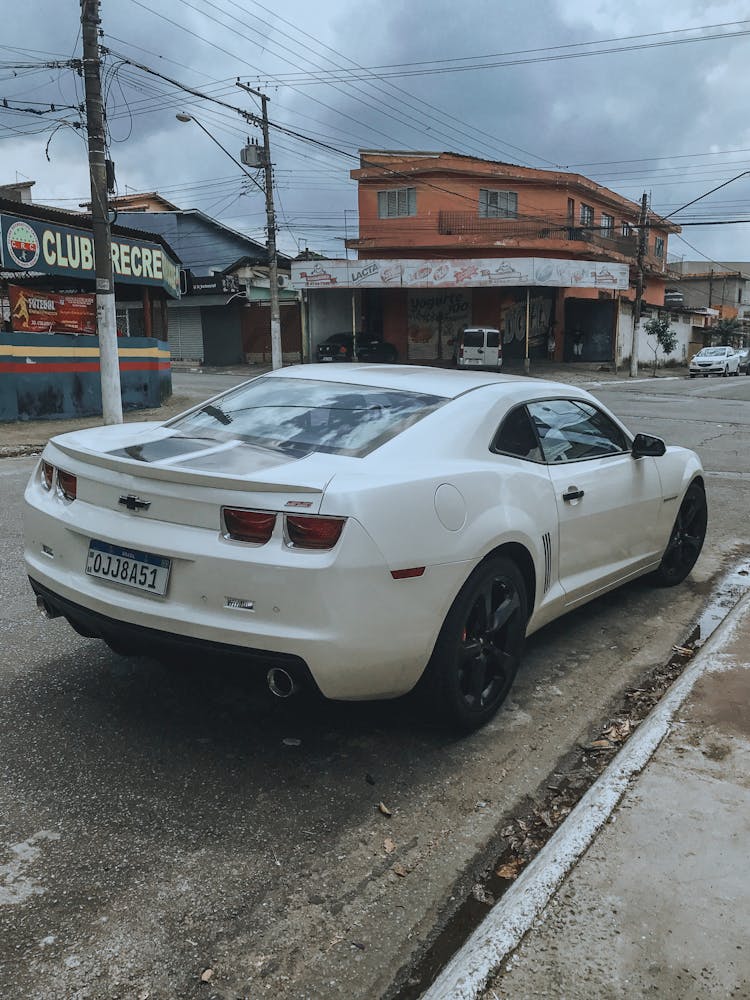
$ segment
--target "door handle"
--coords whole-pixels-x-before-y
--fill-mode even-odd
[[[562,499],[566,502],[576,501],[580,499],[584,496],[584,491],[578,489],[574,487],[569,487],[567,492],[562,494]]]

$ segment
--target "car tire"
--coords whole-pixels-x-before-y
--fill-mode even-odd
[[[496,556],[485,560],[471,574],[455,599],[441,629],[431,658],[420,683],[423,706],[432,717],[460,732],[471,732],[483,725],[494,715],[509,693],[521,660],[528,617],[526,585],[517,565],[507,557]]]
[[[729,373],[728,366],[725,365],[722,375],[722,377],[728,377]]]
[[[661,586],[673,586],[682,582],[692,570],[701,552],[707,527],[707,504],[705,491],[700,483],[694,482],[688,487],[681,504],[660,565],[653,575],[654,582]]]

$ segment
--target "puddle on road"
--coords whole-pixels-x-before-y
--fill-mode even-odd
[[[577,746],[563,759],[558,770],[548,778],[541,800],[536,800],[533,810],[511,814],[500,833],[504,847],[490,870],[481,876],[447,922],[435,941],[411,970],[387,996],[386,1000],[417,1000],[513,883],[516,877],[541,849],[624,744],[629,736],[646,717],[684,670],[697,650],[707,641],[750,588],[750,561],[744,559],[721,578],[683,643],[674,647],[671,658],[645,677],[639,687],[625,690],[616,712],[599,728],[599,734],[588,743]]]

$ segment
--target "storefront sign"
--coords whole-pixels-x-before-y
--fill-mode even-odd
[[[625,289],[629,288],[629,265],[609,262],[526,257],[435,260],[392,259],[388,260],[329,260],[293,262],[291,285],[297,289],[332,288],[382,288],[397,287],[420,288],[500,287],[531,286]]]
[[[38,220],[4,215],[0,217],[0,265],[7,271],[18,273],[48,274],[70,278],[79,277],[93,279],[95,275],[94,244],[92,234],[88,231]],[[112,262],[116,282],[162,287],[173,297],[179,298],[179,268],[159,244],[122,237],[112,237]]]
[[[11,285],[8,289],[10,304],[10,316],[13,331],[21,333],[53,333],[96,334],[96,313],[95,296],[90,294],[62,294],[42,292],[27,288]]]
[[[181,270],[181,285],[183,294],[208,295],[226,294],[227,295],[236,294],[244,290],[237,275],[225,275],[195,276],[188,270]]]

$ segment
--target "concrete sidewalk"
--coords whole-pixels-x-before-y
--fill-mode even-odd
[[[493,930],[477,931],[454,961],[452,983],[442,975],[426,996],[480,997],[484,1000],[619,1000],[636,997],[682,1000],[750,998],[750,709],[750,593],[742,599],[663,700],[675,702],[665,718],[668,732],[642,770],[630,779],[619,803],[544,906],[515,950],[508,949],[488,986],[481,990],[482,953],[504,954],[495,945],[517,917],[506,894],[484,923],[494,920]],[[565,851],[564,830],[574,813],[534,861],[538,873],[555,866]],[[540,894],[530,867],[512,887],[521,899]],[[634,742],[653,720],[651,716],[635,731]],[[631,753],[628,743],[618,757]]]

